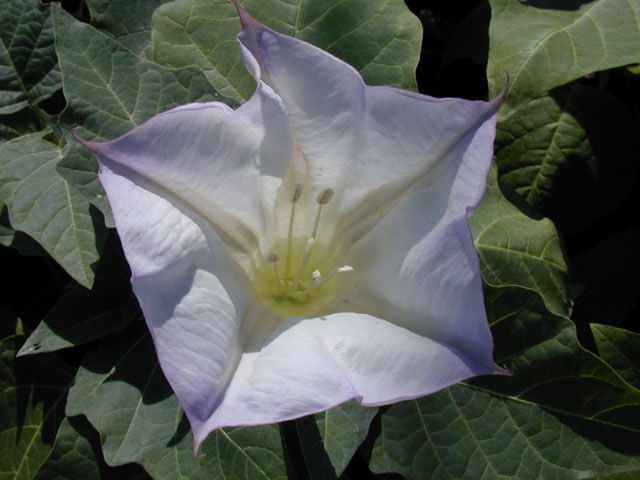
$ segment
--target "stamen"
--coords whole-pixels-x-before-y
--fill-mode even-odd
[[[315,287],[319,287],[324,284],[336,275],[341,273],[345,273],[353,271],[354,269],[353,267],[346,265],[345,266],[339,267],[333,270],[330,274],[318,281],[318,282]]]
[[[312,280],[311,282],[303,292],[303,295],[307,295],[312,289],[317,287],[320,283],[322,278],[322,276],[319,270],[316,270],[312,272]]]
[[[293,230],[295,211],[296,204],[301,197],[303,192],[303,185],[299,183],[295,185],[293,193],[291,200],[292,205],[291,209],[289,226],[288,231],[287,250],[286,254],[285,271],[285,275],[289,276],[291,256],[292,240]]]
[[[275,252],[268,254],[266,259],[267,263],[273,264],[274,274],[274,279],[277,285],[279,290],[284,290],[285,286],[280,276],[278,268],[277,263],[280,258],[279,254]]]
[[[301,273],[306,263],[311,250],[316,241],[313,238],[309,237],[303,255],[300,260],[297,270],[293,278],[293,284],[297,284],[299,276]]]
[[[315,238],[318,229],[322,208],[326,204],[330,202],[334,195],[334,189],[328,188],[324,190],[317,196],[316,201],[319,205],[311,237]]]

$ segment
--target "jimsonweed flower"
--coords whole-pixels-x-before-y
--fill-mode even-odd
[[[155,342],[160,365],[190,420],[197,448],[211,431],[220,427],[280,422],[327,409],[354,398],[364,405],[380,405],[427,395],[471,376],[503,372],[492,362],[493,347],[484,308],[479,267],[467,219],[482,198],[491,162],[497,112],[501,99],[488,102],[433,98],[393,88],[366,86],[355,69],[316,47],[265,28],[239,8],[243,29],[238,38],[246,67],[258,82],[254,96],[236,110],[217,102],[185,105],[158,115],[119,138],[102,144],[80,141],[99,158],[100,173],[132,273],[131,282]]]

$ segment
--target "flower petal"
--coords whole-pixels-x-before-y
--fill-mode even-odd
[[[325,410],[355,397],[364,405],[381,405],[429,394],[472,376],[492,372],[478,366],[463,353],[386,321],[365,314],[340,313],[323,318],[298,320],[292,319],[282,323],[262,350],[244,354],[224,398],[209,420],[194,431],[197,445],[213,430],[220,427],[280,422]]]
[[[248,305],[246,293],[236,281],[242,275],[229,259],[225,245],[207,223],[196,215],[183,212],[166,200],[142,188],[127,178],[115,173],[106,165],[101,166],[100,178],[109,197],[124,250],[132,271],[132,286],[141,306],[147,323],[153,337],[161,367],[191,422],[197,424],[210,416],[225,389],[239,359],[241,348],[238,338],[240,324]]]
[[[231,248],[238,246],[240,250],[252,250],[269,224],[271,212],[264,212],[264,205],[273,205],[277,190],[285,175],[293,149],[293,143],[281,101],[267,85],[260,84],[254,96],[246,103],[235,111],[221,103],[189,104],[158,115],[119,138],[102,144],[84,142],[96,155],[100,162],[119,174],[134,180],[138,184],[198,214],[210,222]]]
[[[307,43],[275,32],[258,23],[239,8],[244,29],[239,36],[246,63],[256,78],[267,82],[281,98],[285,106],[294,137],[308,164],[312,195],[328,187],[335,189],[335,201],[325,207],[325,234],[343,238],[346,233],[353,242],[366,233],[401,197],[421,182],[435,183],[451,161],[456,162],[467,138],[484,125],[495,124],[494,116],[502,100],[501,96],[492,102],[475,102],[458,99],[438,99],[393,88],[366,86],[358,72],[346,63]],[[332,218],[340,221],[333,232],[331,226]]]
[[[495,125],[495,114],[455,148],[446,167],[435,183],[424,182],[399,201],[390,214],[384,217],[352,250],[349,262],[360,274],[361,283],[353,287],[351,305],[358,304],[362,311],[376,315],[392,315],[395,322],[419,334],[425,335],[452,346],[487,366],[492,365],[492,341],[484,308],[480,270],[467,218],[482,198],[491,163]]]

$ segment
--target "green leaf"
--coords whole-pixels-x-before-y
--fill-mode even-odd
[[[99,259],[99,252],[104,242],[105,232],[98,217],[85,197],[63,179],[56,171],[56,164],[62,155],[61,150],[55,145],[43,139],[41,134],[31,134],[0,144],[0,203],[6,203],[10,223],[12,228],[30,235],[77,281],[87,288],[93,284],[94,270]]]
[[[18,250],[22,255],[37,256],[47,256],[46,251],[32,238],[22,232],[16,231],[11,227],[8,217],[6,206],[0,207],[0,244]]]
[[[635,163],[628,160],[638,155],[638,143],[633,132],[633,121],[627,108],[613,96],[594,87],[572,83],[516,107],[511,114],[501,121],[496,140],[496,160],[500,174],[500,182],[520,194],[533,210],[551,218],[562,232],[575,232],[589,224],[592,220],[616,207],[628,192],[637,170]]]
[[[273,0],[246,0],[239,3],[259,21],[279,32],[307,41],[339,57],[359,70],[367,83],[374,85],[391,85],[416,91],[415,73],[421,42],[421,30],[419,20],[409,12],[404,3],[398,0],[387,0],[383,2],[372,2],[368,0],[355,0],[348,2],[319,2],[311,0],[301,0],[288,4]],[[177,0],[161,7],[154,13],[152,34],[155,60],[168,66],[179,67],[195,64],[204,71],[214,87],[223,94],[240,101],[250,98],[256,85],[244,67],[235,37],[240,30],[240,23],[236,11],[229,2],[213,3],[209,0]]]
[[[351,401],[316,415],[304,417],[295,421],[301,448],[307,467],[310,479],[324,480],[337,479],[342,473],[366,436],[371,422],[378,410],[377,408],[363,407],[355,401]]]
[[[544,300],[545,304],[550,311],[558,315],[568,315],[569,307],[568,291],[566,283],[567,269],[558,234],[552,222],[547,219],[535,220],[522,213],[504,197],[496,181],[496,172],[494,167],[490,175],[488,186],[484,199],[470,220],[475,243],[479,256],[482,275],[485,282],[493,287],[516,286],[536,291]]]
[[[133,52],[150,58],[152,52],[151,41],[151,17],[156,8],[170,0],[138,0],[134,2],[127,0],[87,0],[87,4],[91,17],[91,24],[104,33],[108,33],[124,46]]]
[[[591,324],[591,329],[595,338],[597,350],[600,357],[615,369],[618,374],[628,383],[636,388],[640,389],[640,334],[623,329],[605,325]]]
[[[575,298],[574,309],[572,316],[575,322],[586,325],[590,323],[605,322],[609,324],[617,324],[624,320],[635,305],[635,300],[640,290],[640,285],[637,280],[640,276],[640,255],[637,248],[640,243],[640,230],[635,230],[608,238],[589,251],[579,256],[574,257],[571,262],[572,280],[575,284],[573,289]]]
[[[141,464],[154,479],[188,480],[225,478],[242,479],[267,479],[286,478],[280,434],[277,425],[232,428],[217,430],[206,440],[200,451],[205,457],[197,460],[193,455],[193,439],[187,420],[160,369],[149,333],[142,322],[136,322],[127,329],[102,340],[98,349],[91,351],[84,360],[69,394],[67,416],[84,414],[100,433],[105,460],[111,466],[133,462]]]
[[[136,479],[145,480],[149,478],[144,471],[138,465],[129,465],[116,468],[109,468],[104,461],[100,447],[100,440],[98,434],[83,416],[82,417],[65,418],[61,424],[51,453],[36,475],[34,480],[116,480],[123,479],[132,480]]]
[[[117,41],[92,27],[76,20],[56,4],[52,4],[52,13],[55,30],[56,48],[64,81],[63,88],[68,104],[63,116],[63,128],[68,130],[71,126],[82,125],[81,135],[89,140],[102,141],[116,138],[158,113],[180,105],[192,102],[222,99],[213,89],[202,73],[197,68],[187,68],[176,70],[162,67],[128,50]],[[93,156],[69,136],[69,152],[57,167],[61,175],[86,195],[105,215],[109,226],[114,225],[106,198],[97,176],[98,165]]]
[[[513,373],[512,377],[484,377],[417,400],[393,405],[382,413],[370,461],[371,468],[377,472],[398,472],[410,479],[493,479],[497,478],[538,479],[571,479],[623,471],[640,467],[640,393],[626,384],[605,364],[577,343],[574,326],[569,320],[549,314],[538,295],[521,288],[488,289],[487,301],[496,345],[495,358],[499,364],[505,364]]]
[[[640,476],[640,469],[635,469],[622,472],[609,475],[605,475],[596,477],[591,477],[587,480],[637,480]]]
[[[56,65],[56,58],[53,43],[53,33],[48,6],[40,4],[37,0],[0,0],[0,70],[0,115],[14,113],[28,106],[32,107],[50,96],[61,87],[61,77]]]
[[[63,415],[64,403],[68,387],[72,379],[70,368],[53,355],[44,355],[37,358],[15,360],[15,353],[22,341],[22,337],[11,336],[0,341],[0,452],[0,480],[30,480],[47,457],[51,449],[56,432]]]
[[[504,116],[509,115],[512,107],[540,97],[550,90],[590,73],[640,61],[640,6],[637,1],[619,0],[564,0],[560,2],[549,0],[490,0],[492,15],[489,34],[490,38],[490,47],[487,71],[489,79],[495,81],[494,94],[499,91],[504,83],[504,72],[508,72],[511,84],[506,100],[507,107],[502,112]]]
[[[581,229],[596,217],[609,210],[624,194],[633,177],[635,166],[626,160],[637,156],[638,145],[634,134],[629,134],[632,125],[625,107],[604,93],[581,86],[572,86],[556,89],[588,74],[640,61],[640,4],[634,0],[563,0],[559,2],[546,0],[490,0],[492,14],[487,72],[493,95],[497,94],[509,75],[510,83],[500,115],[497,149],[500,182],[519,192],[534,210],[555,220],[561,231],[571,233]]]
[[[141,314],[137,302],[133,296],[129,281],[130,273],[116,234],[112,232],[102,254],[100,266],[93,289],[89,290],[76,286],[62,296],[54,307],[46,316],[26,341],[18,355],[49,352],[86,343],[123,328]]]

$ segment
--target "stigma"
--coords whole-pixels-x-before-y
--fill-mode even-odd
[[[323,189],[315,198],[316,209],[313,224],[307,235],[295,236],[296,211],[300,200],[305,193],[302,184],[296,184],[288,201],[291,209],[287,212],[289,219],[286,238],[279,238],[274,241],[270,252],[266,255],[257,269],[257,274],[254,283],[254,289],[259,300],[268,306],[282,318],[305,316],[316,316],[322,313],[323,309],[336,298],[338,291],[338,284],[342,277],[353,271],[353,267],[339,263],[341,249],[331,244],[323,244],[317,239],[320,228],[323,208],[332,201],[335,191],[330,188]]]

